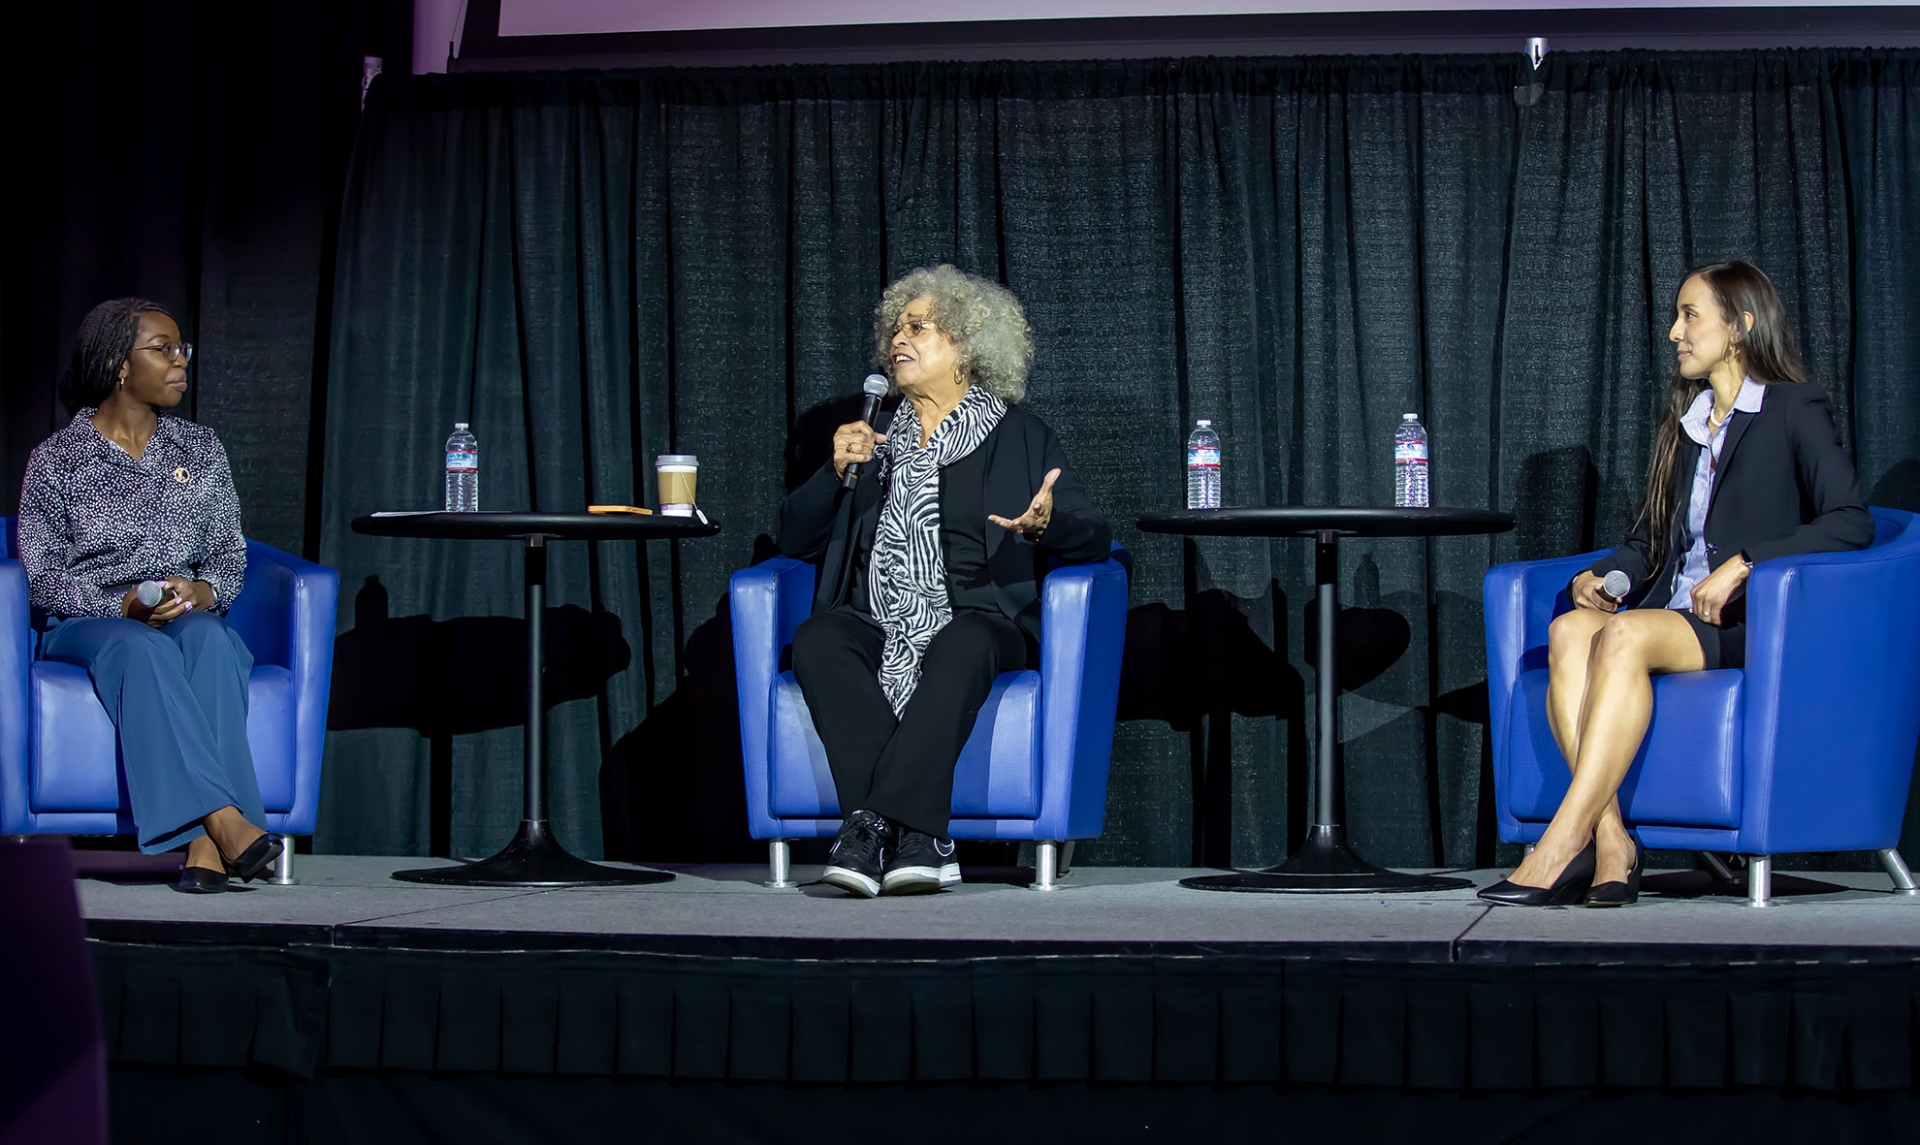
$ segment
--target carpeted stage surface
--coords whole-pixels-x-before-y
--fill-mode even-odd
[[[1026,890],[1021,870],[969,870],[966,885],[938,896],[854,901],[829,888],[765,889],[763,867],[682,867],[662,886],[534,891],[424,887],[387,878],[421,859],[300,856],[297,885],[190,898],[164,888],[167,862],[124,853],[76,852],[107,1034],[117,1136],[127,1140],[205,1139],[208,1103],[250,1126],[245,1140],[813,1140],[837,1117],[875,1115],[915,1123],[917,1140],[965,1140],[1030,1123],[1033,1137],[1177,1140],[1202,1125],[1282,1140],[1328,1132],[1484,1140],[1600,1140],[1656,1122],[1690,1140],[1920,1140],[1920,899],[1892,895],[1882,874],[1775,875],[1775,906],[1750,909],[1741,888],[1688,872],[1651,873],[1640,905],[1619,911],[1488,909],[1468,891],[1386,896],[1225,895],[1177,887],[1182,870],[1076,868],[1053,893]]]
[[[1176,881],[1201,870],[1076,867],[1052,893],[1027,890],[1025,869],[968,870],[965,885],[939,895],[858,900],[823,884],[770,890],[761,866],[673,867],[675,881],[646,887],[545,890],[434,887],[393,881],[392,871],[432,864],[417,858],[299,856],[296,886],[250,885],[224,896],[185,896],[163,889],[177,858],[79,852],[81,900],[93,938],[118,941],[328,945],[482,950],[529,949],[689,952],[798,957],[885,953],[889,947],[965,955],[1049,952],[1186,953],[1240,945],[1285,957],[1388,959],[1421,963],[1476,962],[1840,960],[1920,957],[1920,898],[1890,895],[1888,878],[1878,872],[1775,875],[1777,902],[1765,910],[1746,906],[1743,883],[1714,888],[1700,872],[1652,873],[1640,904],[1623,910],[1490,908],[1467,891],[1375,896],[1222,894],[1181,888]],[[1462,872],[1484,886],[1505,872]],[[819,868],[796,866],[796,879],[817,879]]]

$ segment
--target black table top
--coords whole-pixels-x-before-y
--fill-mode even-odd
[[[362,516],[351,523],[354,532],[376,536],[459,539],[519,539],[537,535],[553,539],[608,540],[688,539],[711,536],[720,532],[720,525],[696,518],[622,513],[605,514],[517,512],[428,512]]]
[[[1479,509],[1285,506],[1281,507],[1231,507],[1212,510],[1181,509],[1144,514],[1137,521],[1142,531],[1197,536],[1266,537],[1311,536],[1326,530],[1347,537],[1402,537],[1498,533],[1514,529],[1515,519],[1509,514]]]

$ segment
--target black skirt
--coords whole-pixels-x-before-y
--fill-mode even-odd
[[[1726,669],[1743,669],[1745,662],[1745,625],[1743,620],[1720,626],[1707,623],[1688,609],[1680,613],[1687,620],[1702,648],[1705,670]]]

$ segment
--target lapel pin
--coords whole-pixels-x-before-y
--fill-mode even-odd
[[[185,466],[175,468],[173,472],[173,476],[177,483],[183,484],[188,484],[191,478],[190,472]]]

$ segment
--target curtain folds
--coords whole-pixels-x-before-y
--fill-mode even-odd
[[[486,853],[519,816],[519,555],[509,546],[358,538],[347,523],[375,509],[438,507],[440,444],[458,419],[480,438],[483,508],[579,509],[589,502],[651,503],[654,454],[698,453],[701,501],[724,534],[678,547],[563,543],[552,548],[552,805],[560,836],[575,850],[651,859],[746,858],[725,590],[728,574],[761,555],[786,484],[815,460],[872,362],[871,313],[881,287],[911,267],[948,261],[1007,282],[1026,304],[1039,351],[1030,393],[1135,560],[1127,662],[1105,834],[1084,861],[1167,865],[1277,862],[1305,825],[1311,732],[1310,546],[1144,536],[1135,516],[1182,503],[1181,443],[1194,417],[1212,417],[1224,436],[1228,503],[1390,504],[1393,427],[1416,410],[1432,433],[1434,503],[1506,510],[1521,522],[1509,536],[1347,544],[1341,571],[1346,824],[1363,853],[1385,864],[1466,865],[1494,860],[1479,578],[1491,563],[1611,545],[1633,516],[1666,377],[1671,299],[1688,265],[1744,257],[1772,274],[1875,503],[1920,508],[1920,415],[1906,398],[1920,325],[1920,52],[1555,53],[1538,104],[1517,106],[1515,57],[1410,57],[963,64],[431,77],[375,84],[341,221],[325,439],[322,558],[343,570],[342,645],[320,843],[329,851]]]

